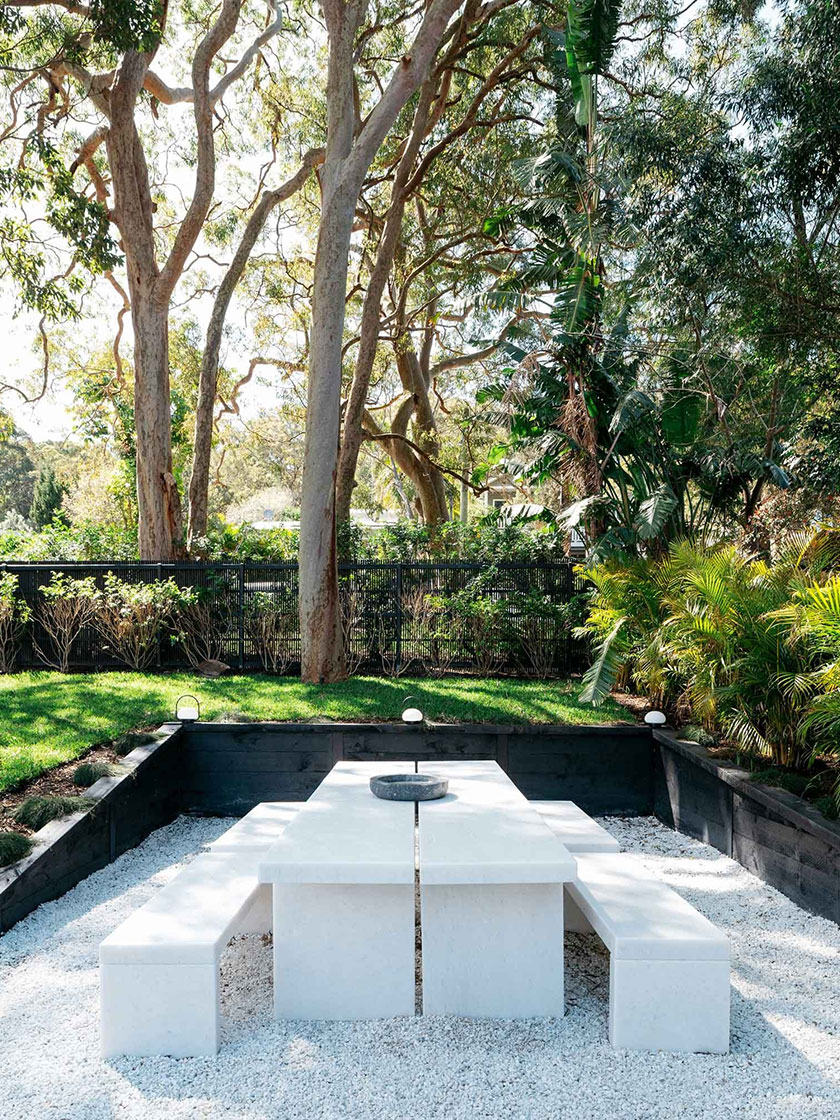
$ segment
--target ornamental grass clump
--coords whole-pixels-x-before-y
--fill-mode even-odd
[[[155,741],[155,736],[146,732],[127,732],[113,741],[112,747],[115,753],[121,757],[124,757],[138,747],[147,745]]]
[[[114,775],[118,772],[117,768],[106,762],[98,761],[82,762],[73,773],[73,784],[80,787],[89,787],[102,778]]]
[[[32,852],[33,844],[29,838],[19,833],[4,830],[0,835],[0,867],[7,866],[24,858]]]
[[[15,822],[34,831],[38,831],[51,821],[62,818],[91,807],[92,801],[81,796],[51,795],[33,795],[21,803],[14,815]]]

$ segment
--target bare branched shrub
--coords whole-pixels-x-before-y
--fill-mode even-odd
[[[206,661],[223,660],[225,637],[231,627],[233,618],[227,586],[223,583],[207,587],[182,589],[182,597],[173,626],[177,638],[185,652],[189,664],[194,668]]]
[[[13,573],[0,574],[0,673],[8,673],[12,671],[19,642],[31,612],[28,606],[17,594],[17,576]]]
[[[363,597],[358,589],[347,583],[342,585],[339,592],[342,629],[347,673],[352,676],[369,656],[364,630]]]
[[[546,679],[556,671],[558,638],[556,621],[552,618],[541,619],[536,616],[525,616],[519,620],[517,629],[522,651],[522,657],[526,666],[532,675],[540,679]]]
[[[245,613],[245,631],[258,654],[264,669],[267,673],[284,674],[295,659],[295,640],[298,629],[298,617],[296,605],[288,596],[277,597],[265,592],[258,592],[248,601]]]
[[[47,665],[64,673],[68,672],[72,647],[84,628],[92,624],[97,612],[97,590],[93,578],[74,579],[63,573],[54,573],[49,584],[40,588],[40,599],[33,614],[47,636],[46,649],[36,640],[34,644],[37,655]]]
[[[155,660],[158,652],[158,643],[169,622],[184,601],[184,593],[172,579],[135,584],[122,581],[110,571],[105,577],[104,590],[98,593],[93,623],[116,658],[136,671],[146,668]]]

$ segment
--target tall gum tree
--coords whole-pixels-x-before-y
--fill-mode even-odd
[[[349,519],[358,455],[365,437],[380,440],[416,488],[423,520],[430,525],[449,517],[442,478],[433,461],[438,448],[430,396],[433,377],[442,370],[431,362],[435,315],[430,306],[418,331],[423,340],[418,352],[411,342],[414,326],[407,321],[405,301],[409,287],[402,284],[393,313],[396,334],[395,359],[402,387],[408,396],[396,413],[389,433],[382,430],[365,407],[381,332],[382,301],[387,285],[394,282],[394,263],[401,246],[404,214],[410,201],[426,188],[428,178],[447,156],[456,159],[463,143],[480,143],[493,130],[517,120],[523,111],[510,106],[522,84],[532,78],[538,62],[533,56],[540,25],[520,18],[499,32],[496,60],[470,91],[453,85],[454,74],[475,71],[472,53],[488,47],[481,26],[499,15],[505,6],[466,5],[456,31],[422,86],[408,135],[401,148],[393,178],[389,200],[363,304],[354,372],[345,412],[337,482],[337,522]],[[406,433],[412,421],[420,442],[420,451],[410,445]],[[437,260],[437,246],[424,245],[422,256]],[[464,243],[477,236],[475,225],[464,231]],[[489,355],[485,353],[464,356],[463,365]],[[414,276],[421,275],[426,265],[420,265]],[[457,238],[448,248],[456,250]]]
[[[216,139],[220,104],[226,92],[248,72],[264,45],[282,29],[282,17],[277,2],[267,4],[268,19],[234,63],[221,61],[221,52],[238,36],[244,0],[224,0],[210,17],[192,55],[190,87],[174,87],[153,70],[172,5],[153,2],[134,6],[111,0],[94,9],[76,2],[36,3],[8,3],[5,8],[56,8],[78,22],[64,23],[67,45],[36,67],[47,88],[47,101],[36,117],[41,128],[55,116],[66,117],[76,102],[88,102],[99,116],[96,126],[80,146],[69,168],[72,177],[80,167],[86,168],[97,195],[117,229],[125,261],[130,312],[134,334],[134,400],[137,455],[138,540],[141,559],[172,560],[180,546],[183,533],[180,497],[173,472],[170,406],[169,333],[170,302],[208,217],[216,185]],[[144,141],[138,123],[141,96],[150,98],[155,114],[161,106],[192,104],[195,132],[194,177],[192,194],[167,249],[162,251]],[[88,50],[107,34],[117,64],[97,73],[86,66]],[[133,20],[143,11],[150,15],[140,43],[126,45]],[[104,171],[95,160],[103,148],[107,157]],[[97,26],[91,19],[104,14],[107,18]],[[103,51],[91,50],[91,57],[98,61]]]
[[[463,0],[431,0],[411,44],[394,69],[383,92],[362,123],[358,118],[355,73],[355,49],[366,6],[361,0],[324,0],[323,9],[328,38],[327,113],[327,141],[321,177],[322,199],[314,271],[311,340],[307,397],[307,418],[302,489],[299,570],[301,639],[301,674],[304,680],[330,682],[346,676],[339,602],[335,524],[335,491],[340,425],[343,338],[349,255],[358,199],[367,171],[404,106],[426,77],[433,60],[444,41],[451,19],[462,6]]]

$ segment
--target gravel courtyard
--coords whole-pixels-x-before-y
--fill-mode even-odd
[[[658,1118],[840,1118],[840,928],[808,914],[713,849],[676,834],[651,819],[603,820],[603,825],[731,936],[733,964],[732,1049],[729,1056],[642,1054],[611,1050],[606,1039],[608,959],[596,939],[570,936],[567,948],[567,1013],[565,1019],[500,1022],[422,1017],[357,1025],[281,1024],[271,1018],[271,950],[261,938],[239,938],[228,948],[223,961],[223,1047],[217,1059],[123,1059],[105,1064],[99,1058],[97,952],[100,940],[232,822],[181,818],[56,902],[43,906],[0,940],[0,1116],[5,1120],[67,1120],[197,1118],[429,1118],[486,1117],[596,1120]]]

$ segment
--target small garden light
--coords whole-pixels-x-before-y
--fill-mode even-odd
[[[402,712],[402,719],[405,724],[419,724],[423,722],[424,718],[422,711],[418,708],[414,707],[406,707]],[[405,696],[403,704],[414,698],[411,696]]]
[[[200,717],[200,706],[198,698],[191,694],[184,694],[177,699],[175,709],[175,719],[182,723],[190,723],[198,721]]]
[[[651,710],[645,714],[644,721],[648,726],[659,727],[663,725],[667,722],[667,717],[663,712],[656,710]]]

